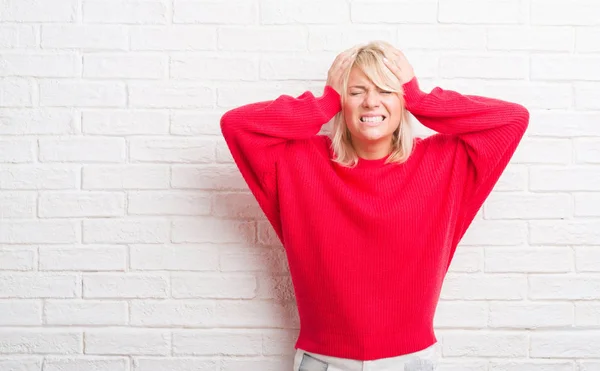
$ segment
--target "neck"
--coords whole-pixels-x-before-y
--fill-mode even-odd
[[[368,160],[374,160],[381,159],[387,156],[391,153],[392,149],[392,144],[388,141],[383,141],[381,142],[369,143],[365,144],[361,143],[361,144],[355,143],[354,147],[357,154],[360,158]]]

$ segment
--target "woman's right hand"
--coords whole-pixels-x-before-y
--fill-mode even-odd
[[[353,60],[359,47],[356,46],[339,54],[335,59],[333,63],[328,72],[328,76],[327,80],[326,85],[330,86],[338,92],[338,94],[342,95],[342,83],[344,74],[347,70],[350,64]]]

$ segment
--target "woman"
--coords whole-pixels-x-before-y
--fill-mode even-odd
[[[322,97],[307,92],[296,98],[284,95],[272,101],[251,104],[231,110],[222,117],[221,129],[234,159],[249,187],[285,247],[299,312],[300,328],[293,370],[363,370],[367,363],[370,370],[433,370],[436,362],[433,320],[443,281],[458,244],[511,158],[528,125],[529,115],[525,108],[517,104],[435,88],[430,94],[421,91],[411,66],[402,53],[387,43],[376,42],[341,53],[331,66]],[[412,138],[406,111],[438,133],[425,139]],[[321,126],[334,118],[331,136],[317,136]]]

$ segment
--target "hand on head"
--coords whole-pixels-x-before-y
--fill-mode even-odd
[[[383,50],[384,54],[383,61],[387,68],[397,77],[401,84],[409,82],[414,76],[414,70],[404,54],[399,50],[386,43],[383,45],[377,45]],[[333,87],[341,96],[342,92],[343,74],[347,72],[350,65],[354,60],[358,51],[364,45],[357,45],[339,54],[335,59],[328,72],[327,85]]]

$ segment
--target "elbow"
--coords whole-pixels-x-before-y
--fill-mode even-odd
[[[520,104],[516,104],[514,113],[511,121],[514,125],[518,127],[522,134],[524,134],[528,127],[530,119],[530,113],[528,109]]]

